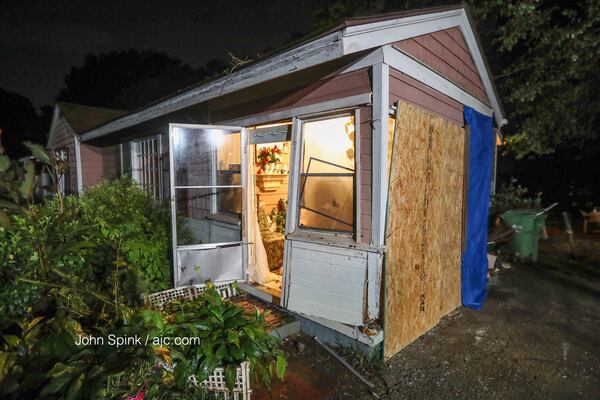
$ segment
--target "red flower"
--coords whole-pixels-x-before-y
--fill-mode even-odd
[[[281,154],[281,150],[280,149],[276,149],[277,153],[277,154]]]

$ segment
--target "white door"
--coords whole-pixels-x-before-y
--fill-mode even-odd
[[[246,255],[246,229],[244,225],[245,205],[244,194],[246,183],[245,142],[246,130],[240,127],[180,124],[169,124],[171,204],[172,220],[174,274],[175,286],[204,283],[208,280],[220,283],[243,280]]]

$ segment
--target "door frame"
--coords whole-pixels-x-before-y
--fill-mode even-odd
[[[191,250],[214,249],[221,248],[233,245],[240,245],[242,252],[242,281],[246,281],[246,275],[245,271],[248,260],[248,234],[247,229],[248,225],[247,198],[248,193],[247,170],[247,135],[247,128],[239,126],[233,126],[202,124],[169,123],[169,130],[168,134],[169,144],[169,171],[171,221],[173,273],[173,286],[177,288],[177,283],[179,279],[179,275],[177,253],[178,250]],[[240,131],[240,185],[229,185],[224,187],[240,187],[242,191],[241,218],[241,240],[234,242],[186,245],[180,246],[177,245],[177,233],[176,218],[177,214],[176,205],[176,189],[192,188],[200,188],[197,186],[191,186],[183,187],[175,185],[175,164],[173,136],[173,128],[202,129],[216,129],[234,131]],[[224,186],[214,185],[211,188],[218,188]],[[229,283],[224,281],[219,281],[219,283]]]

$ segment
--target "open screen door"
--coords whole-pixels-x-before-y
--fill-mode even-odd
[[[215,283],[223,283],[243,279],[244,260],[246,256],[245,244],[245,228],[242,224],[245,206],[243,191],[246,178],[243,145],[246,133],[244,128],[237,127],[179,124],[170,124],[169,131],[171,200],[174,272],[175,287],[193,284],[200,284],[210,280]]]

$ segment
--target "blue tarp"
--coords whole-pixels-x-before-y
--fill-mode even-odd
[[[478,310],[482,308],[486,295],[486,287],[488,263],[487,258],[487,248],[488,214],[493,155],[494,147],[494,136],[492,118],[484,115],[470,108],[465,106],[464,117],[470,133],[469,146],[467,207],[466,236],[466,247],[462,259],[462,303],[467,307]]]

